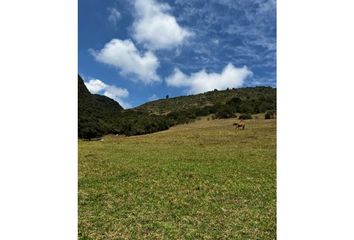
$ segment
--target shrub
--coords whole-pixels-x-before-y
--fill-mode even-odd
[[[239,117],[239,119],[252,119],[252,115],[248,114],[241,114]]]
[[[231,118],[235,117],[234,112],[234,111],[231,106],[226,105],[224,105],[219,108],[219,111],[216,112],[215,115],[216,118],[223,119]]]
[[[229,111],[220,111],[216,113],[215,116],[216,118],[223,119],[232,118],[236,116],[231,112]]]
[[[273,119],[274,117],[274,111],[269,110],[269,112],[268,110],[265,114],[265,119]]]

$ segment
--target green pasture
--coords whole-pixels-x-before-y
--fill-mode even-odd
[[[241,239],[264,240],[276,238],[276,123],[274,119],[268,120],[258,117],[257,119],[245,120],[246,126],[245,130],[235,130],[232,125],[237,119],[209,120],[205,118],[189,124],[175,126],[168,130],[147,135],[127,137],[110,135],[104,137],[102,141],[78,141],[79,161],[79,239],[228,239]]]

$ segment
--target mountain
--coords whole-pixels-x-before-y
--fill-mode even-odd
[[[119,116],[123,109],[117,102],[105,96],[95,94],[91,94],[85,85],[84,82],[80,76],[78,76],[78,112],[79,116],[78,120],[79,128],[79,137],[83,137],[85,135],[94,137],[111,131],[113,124]]]

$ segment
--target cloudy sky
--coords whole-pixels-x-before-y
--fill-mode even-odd
[[[79,73],[84,79],[86,85],[91,92],[105,95],[116,100],[125,108],[135,107],[145,102],[161,98],[200,93],[216,89],[234,88],[249,86],[276,86],[276,7],[275,0],[117,0],[79,0],[79,45],[78,49],[79,65]]]

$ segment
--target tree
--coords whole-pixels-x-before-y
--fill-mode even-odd
[[[169,97],[169,95],[166,95],[166,99],[170,98]]]

